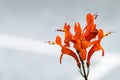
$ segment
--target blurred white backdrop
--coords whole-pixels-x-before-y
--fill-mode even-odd
[[[120,31],[119,33],[120,27],[119,23],[120,19],[120,1],[118,0],[63,0],[0,0],[0,80],[81,80],[81,77],[77,69],[76,65],[74,61],[71,57],[67,56],[64,56],[63,60],[63,64],[59,64],[60,48],[57,46],[51,46],[45,43],[45,41],[50,40],[54,40],[56,34],[60,34],[55,32],[56,29],[61,28],[64,24],[66,22],[72,25],[76,22],[80,22],[83,27],[85,26],[85,17],[88,12],[95,14],[94,13],[98,12],[98,17],[95,22],[96,22],[98,28],[102,28],[106,31],[105,32],[109,31],[113,31],[116,32],[107,37],[103,39],[102,44],[105,50],[105,57],[101,57],[101,53],[99,52],[94,55],[93,55],[90,72],[89,79],[90,80],[94,79],[95,80],[114,80],[112,79],[118,80],[120,77],[119,78],[120,70],[120,62],[119,64],[120,58],[120,48],[119,50],[120,45],[119,40],[120,42]]]

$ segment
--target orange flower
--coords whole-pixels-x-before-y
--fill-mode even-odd
[[[70,28],[71,28],[69,24],[68,26],[66,22],[64,25],[64,29],[62,30],[63,29],[58,29],[55,31],[65,32],[65,37],[64,42],[67,47],[71,47],[70,46],[69,42],[72,41],[73,36],[71,32],[70,33]]]
[[[91,46],[91,43],[83,39],[82,41],[82,39],[80,40],[81,39],[77,40],[77,42],[74,46],[75,49],[79,51],[80,56],[82,60],[86,60],[87,50],[88,47]]]
[[[55,39],[56,44],[57,44],[62,47],[61,37],[57,36],[56,37],[56,41]]]
[[[64,42],[66,46],[70,47],[70,43],[69,42],[71,41],[73,36],[71,32],[70,33],[70,28],[71,28],[69,24],[68,26],[65,22],[64,29],[65,33],[65,37]]]
[[[89,41],[94,38],[95,38],[98,33],[98,30],[96,28],[96,24],[94,24],[94,20],[95,16],[89,13],[88,15],[87,13],[86,20],[87,20],[87,24],[85,28],[84,27],[85,37],[87,41]]]
[[[86,49],[92,44],[90,42],[86,41],[85,36],[81,28],[80,23],[76,24],[75,22],[74,29],[74,33],[75,31],[74,39],[76,40],[73,40],[77,42],[75,43],[74,44],[74,48],[79,51],[80,56],[82,60],[86,60],[87,49],[86,51]]]
[[[95,18],[96,20],[97,15],[93,15],[89,13],[86,16],[86,20],[87,24],[84,29],[82,29],[80,23],[75,23],[74,26],[74,34],[75,32],[74,36],[70,31],[71,27],[69,24],[65,23],[64,26],[63,30],[61,29],[57,29],[56,31],[64,32],[65,39],[64,40],[64,45],[62,44],[61,37],[57,36],[56,35],[56,39],[55,42],[52,42],[48,41],[49,44],[57,44],[61,47],[61,51],[62,53],[60,57],[60,63],[62,62],[62,58],[64,54],[72,56],[75,60],[79,68],[80,66],[80,62],[82,62],[86,60],[87,66],[88,68],[90,64],[90,62],[91,56],[97,51],[102,50],[102,56],[104,56],[104,50],[101,45],[100,43],[103,37],[108,35],[112,32],[110,32],[106,34],[105,35],[102,29],[98,29],[96,28],[96,24],[94,22]],[[74,49],[76,50],[77,54],[72,50],[70,49],[71,47],[70,42],[74,43],[73,44]],[[89,48],[89,51],[86,50]]]
[[[81,43],[82,43],[81,40],[78,40],[76,44],[74,46],[75,49],[79,51],[80,56],[82,60],[85,60],[86,58],[86,49],[84,48],[82,48]]]
[[[95,51],[102,50],[102,56],[104,56],[104,50],[101,45],[100,42],[101,40],[104,36],[103,30],[101,29],[99,30],[98,31],[98,40],[94,41],[93,44],[92,48],[89,50],[87,60],[87,65],[89,68],[90,62],[91,57]]]
[[[77,40],[84,36],[82,29],[79,22],[77,25],[75,22],[74,27],[75,36],[74,34],[74,40]]]
[[[80,67],[80,63],[78,58],[76,54],[71,50],[64,45],[62,45],[61,40],[62,39],[58,36],[56,36],[56,41],[55,39],[56,43],[57,44],[61,47],[61,51],[62,53],[60,57],[60,64],[62,61],[63,54],[70,55],[71,56],[76,60],[78,67]]]
[[[94,24],[94,16],[90,13],[89,12],[86,16],[87,25],[88,24]]]

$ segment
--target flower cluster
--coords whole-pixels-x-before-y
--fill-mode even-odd
[[[92,55],[97,51],[101,50],[102,52],[102,56],[104,56],[104,50],[101,45],[100,43],[103,38],[111,33],[112,32],[109,32],[105,34],[104,35],[104,31],[102,29],[98,29],[96,28],[96,24],[94,22],[95,18],[96,20],[97,15],[93,15],[90,13],[89,12],[86,16],[86,23],[87,23],[85,27],[82,30],[80,23],[75,23],[74,26],[74,33],[75,34],[71,33],[70,29],[71,27],[70,25],[66,23],[64,24],[64,28],[62,29],[57,29],[57,31],[64,32],[64,36],[65,36],[64,40],[64,44],[63,45],[61,37],[57,35],[55,41],[53,42],[48,42],[51,44],[56,44],[60,46],[61,47],[61,51],[62,53],[60,57],[60,64],[62,59],[62,58],[64,54],[72,56],[75,60],[79,68],[81,67],[81,61],[84,62],[85,60],[87,65],[86,65],[89,69],[90,64],[90,60]],[[72,41],[73,45],[72,47],[76,50],[76,52],[71,49],[70,41],[71,43]]]

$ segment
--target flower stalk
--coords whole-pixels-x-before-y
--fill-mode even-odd
[[[84,66],[84,61],[81,59],[80,54],[78,50],[76,50],[77,53],[79,57],[81,63],[82,69],[81,67],[79,68],[80,70],[81,75],[83,76],[85,80],[88,80],[89,70],[87,67],[87,72],[86,74],[85,64]]]

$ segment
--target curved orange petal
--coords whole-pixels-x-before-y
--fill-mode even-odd
[[[104,50],[101,46],[100,42],[103,37],[104,37],[103,32],[103,30],[101,29],[99,30],[98,31],[98,40],[94,41],[93,44],[92,48],[89,50],[87,60],[87,65],[89,68],[90,62],[91,57],[95,51],[103,50],[102,51],[102,56],[104,56]]]
[[[75,22],[74,27],[75,36],[74,34],[74,40],[77,41],[77,40],[85,37],[81,27],[79,22],[77,25]]]
[[[88,53],[87,61],[87,65],[89,68],[90,62],[91,57],[94,53],[95,52],[99,50],[102,50],[102,56],[104,56],[104,50],[101,46],[100,44],[94,44],[96,45],[92,47]]]
[[[104,33],[102,29],[99,29],[98,32],[98,39],[100,40],[104,37]]]
[[[89,41],[94,38],[95,38],[98,33],[98,30],[96,28],[96,24],[91,24],[86,26],[88,27],[85,32],[85,37],[87,41]]]
[[[70,28],[71,28],[69,24],[68,26],[65,22],[64,28],[65,34],[65,38],[64,42],[66,45],[66,46],[70,47],[69,41],[70,42],[71,41],[73,36],[71,32],[70,33]]]
[[[93,26],[94,22],[94,16],[91,14],[89,13],[86,15],[86,19],[87,25],[84,29],[83,32],[85,30],[89,30],[89,28],[91,28]]]
[[[60,64],[62,61],[63,54],[69,55],[73,57],[77,63],[78,67],[80,67],[80,62],[77,56],[73,51],[69,49],[64,46],[62,46],[62,51],[61,49],[62,53],[60,57]]]
[[[69,24],[68,26],[66,22],[64,25],[64,29],[65,31],[69,31],[71,27],[70,26]]]
[[[86,18],[87,24],[91,24],[90,23],[94,24],[94,15],[93,15],[90,13],[89,12],[86,16]]]
[[[82,29],[79,22],[77,25],[75,22],[74,26],[74,30],[75,34],[81,35],[82,31]]]
[[[55,43],[59,45],[62,46],[61,37],[57,35],[56,38],[55,42],[57,42]]]
[[[89,13],[90,14],[87,14],[86,18],[87,24],[83,31],[85,32],[85,37],[87,41],[89,41],[94,38],[96,37],[97,33],[98,33],[96,28],[96,24],[94,24],[94,20],[95,16]]]
[[[87,67],[89,67],[90,63],[91,56],[92,56],[95,51],[93,46],[89,51],[88,53],[87,60]]]
[[[87,36],[86,34],[86,40],[89,41],[92,39],[94,39],[97,35],[98,34],[98,30],[96,28],[93,32],[92,30]]]

